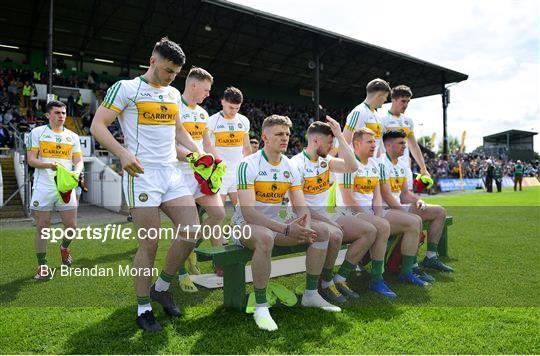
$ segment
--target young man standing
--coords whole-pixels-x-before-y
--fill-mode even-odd
[[[288,117],[273,115],[266,118],[263,123],[261,137],[265,144],[263,149],[243,159],[238,168],[238,191],[239,203],[232,219],[232,223],[239,226],[245,226],[244,230],[250,232],[238,240],[242,245],[254,251],[251,264],[256,302],[254,320],[260,329],[271,331],[276,330],[277,326],[270,314],[266,298],[266,290],[270,275],[272,250],[274,245],[287,246],[305,243],[309,244],[306,256],[306,288],[302,297],[302,305],[306,307],[315,307],[332,312],[339,312],[341,309],[325,301],[316,290],[325,259],[329,236],[328,229],[320,222],[312,221],[310,212],[306,205],[302,191],[301,181],[296,167],[283,153],[287,150],[292,122]],[[288,217],[282,218],[280,214],[284,196],[288,193],[293,212],[287,211]]]
[[[168,315],[178,318],[181,314],[168,289],[181,264],[185,262],[197,242],[193,236],[189,236],[185,228],[198,224],[198,217],[194,199],[177,164],[176,144],[183,144],[190,152],[201,152],[180,121],[179,110],[181,99],[179,91],[170,85],[185,63],[185,56],[179,45],[165,37],[155,44],[149,63],[150,67],[144,75],[131,80],[122,80],[110,87],[102,104],[97,110],[91,126],[91,132],[97,141],[120,159],[124,171],[123,186],[135,227],[138,231],[139,246],[133,262],[133,267],[146,271],[150,270],[154,265],[159,239],[153,239],[146,235],[150,229],[160,230],[160,209],[171,219],[175,228],[179,231],[178,238],[173,240],[168,251],[163,269],[156,283],[150,287],[151,277],[144,273],[134,277],[138,305],[137,316],[137,323],[144,331],[161,331],[161,327],[154,317],[150,301],[153,300],[161,304]],[[112,135],[107,128],[118,117],[124,136],[126,147],[122,146]]]
[[[39,267],[34,278],[38,280],[43,280],[49,277],[46,257],[47,239],[42,238],[43,230],[50,228],[51,211],[55,208],[59,211],[64,228],[76,229],[77,207],[77,199],[74,189],[66,200],[60,198],[56,187],[55,178],[57,166],[61,165],[66,169],[71,171],[74,166],[74,172],[80,175],[84,167],[78,135],[64,127],[66,116],[66,105],[58,101],[50,101],[46,106],[45,115],[49,120],[49,124],[34,128],[28,136],[27,151],[28,164],[35,168],[31,204],[30,209],[34,210],[36,221],[36,236],[35,241],[36,253]],[[72,240],[64,237],[60,247],[62,264],[69,266],[73,262],[68,247]]]
[[[224,204],[228,195],[233,206],[237,205],[236,173],[238,165],[243,158],[251,154],[251,149],[249,136],[250,124],[249,119],[243,115],[239,113],[243,98],[242,92],[237,88],[228,86],[225,90],[221,100],[222,110],[210,117],[208,121],[208,126],[212,142],[219,157],[224,161],[227,168],[226,174],[222,177],[222,184],[219,192]]]
[[[193,140],[197,145],[201,151],[213,154],[215,158],[221,158],[212,142],[208,127],[209,116],[206,110],[199,106],[209,95],[213,79],[212,75],[207,71],[202,68],[196,67],[192,67],[188,73],[185,84],[185,89],[181,97],[180,114],[180,121]],[[194,173],[192,169],[187,162],[180,162],[180,168],[184,174],[184,179],[192,194],[197,204],[204,208],[207,214],[207,218],[202,223],[202,225],[208,225],[214,232],[214,226],[219,226],[225,217],[225,211],[223,203],[219,195],[215,194],[207,195],[202,192],[199,184],[195,178]],[[179,274],[179,278],[181,289],[186,292],[196,292],[197,289],[189,276],[187,269],[182,265]],[[177,146],[178,158],[181,159],[190,152],[181,146]],[[214,246],[221,246],[223,240],[212,238],[210,243]],[[191,261],[192,266],[196,261],[195,254]],[[216,268],[216,273],[222,274],[221,268]]]
[[[399,158],[404,153],[406,146],[405,133],[401,131],[390,131],[385,133],[383,137],[386,153],[381,159],[380,166],[382,182],[381,189],[382,196],[385,203],[388,207],[397,211],[415,214],[421,218],[420,225],[422,221],[430,221],[430,226],[428,230],[428,247],[425,258],[422,263],[424,267],[433,269],[444,272],[451,272],[454,270],[445,264],[437,256],[438,244],[442,234],[446,217],[446,211],[443,207],[436,205],[428,205],[422,200],[408,189],[406,173],[407,168]],[[413,265],[416,255],[416,250],[414,255],[404,254],[402,264],[409,264]],[[407,278],[403,274],[400,278]]]
[[[369,82],[366,87],[366,92],[367,94],[365,100],[351,111],[347,117],[343,133],[345,140],[350,145],[352,141],[353,134],[358,128],[366,127],[375,132],[375,137],[377,146],[376,148],[375,157],[379,157],[381,153],[383,128],[381,118],[376,110],[381,107],[386,101],[391,90],[389,84],[383,80],[378,78]]]
[[[522,191],[522,184],[524,169],[522,162],[518,159],[514,167],[514,191],[518,190],[517,189],[517,185],[519,184],[519,190]]]
[[[401,131],[405,133],[407,142],[407,146],[403,155],[399,159],[403,161],[405,166],[408,167],[407,174],[407,178],[408,188],[412,191],[413,179],[409,154],[409,150],[416,162],[420,168],[420,174],[429,176],[424,159],[423,155],[414,135],[414,124],[412,119],[404,115],[412,96],[412,91],[407,85],[400,85],[393,88],[391,92],[391,107],[382,122],[383,124],[384,132],[393,131]]]

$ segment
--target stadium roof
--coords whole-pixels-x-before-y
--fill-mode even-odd
[[[504,142],[508,139],[512,141],[524,138],[533,137],[539,133],[529,131],[515,130],[508,130],[506,131],[486,136],[483,137],[483,140],[489,142]]]
[[[95,57],[113,60],[127,68],[128,63],[132,68],[147,64],[150,50],[155,42],[164,35],[180,43],[188,58],[187,66],[198,65],[219,76],[301,89],[312,89],[314,85],[314,72],[308,66],[318,52],[323,67],[320,77],[321,96],[327,93],[344,96],[364,96],[366,82],[377,77],[385,78],[393,85],[408,84],[416,97],[440,94],[444,84],[467,80],[467,75],[403,54],[348,37],[251,8],[220,0],[147,0],[135,1],[113,0],[54,0],[54,51],[73,54],[75,60],[83,55],[85,61],[92,61]],[[47,48],[49,0],[2,2],[0,20],[2,27],[0,43],[19,46],[26,51],[36,48]]]

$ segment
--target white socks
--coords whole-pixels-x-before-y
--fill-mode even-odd
[[[152,309],[151,304],[145,304],[143,305],[138,305],[138,309],[137,311],[138,317],[147,311],[151,311]]]
[[[170,282],[167,282],[160,277],[159,276],[155,283],[155,289],[157,292],[161,292],[166,291],[168,290],[170,286]]]
[[[434,257],[437,256],[437,253],[433,251],[426,251],[426,257],[429,259]]]

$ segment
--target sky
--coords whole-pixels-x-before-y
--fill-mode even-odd
[[[536,0],[476,0],[434,1],[412,0],[407,1],[299,0],[234,0],[233,2],[308,24],[376,45],[401,52],[469,75],[468,80],[451,86],[451,102],[447,110],[449,134],[460,138],[466,130],[466,151],[470,151],[481,145],[483,136],[511,129],[540,132],[540,2]],[[414,119],[416,138],[436,132],[437,144],[442,140],[442,108],[440,95],[412,100],[406,114]],[[540,152],[540,135],[535,135],[534,150]]]

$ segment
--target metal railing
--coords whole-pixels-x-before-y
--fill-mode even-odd
[[[23,207],[26,216],[30,216],[30,211],[29,207],[31,196],[30,198],[31,187],[29,171],[27,161],[27,150],[26,143],[24,139],[24,134],[22,133],[10,122],[9,125],[14,134],[15,140],[15,152],[19,153],[13,157],[19,157],[19,162],[14,161],[14,165],[19,164],[23,166],[23,182],[18,188],[4,203],[6,206],[12,198],[13,199],[16,194],[21,194]],[[23,193],[20,193],[21,189]]]

